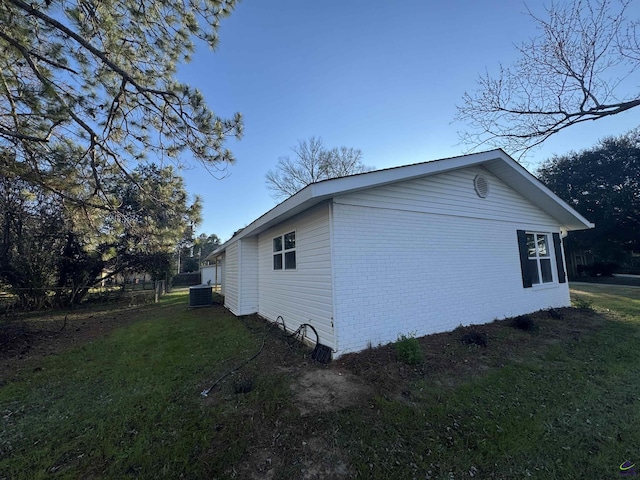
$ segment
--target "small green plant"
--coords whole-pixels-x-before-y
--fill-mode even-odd
[[[572,303],[575,308],[582,310],[593,310],[593,302],[590,300],[583,297],[577,296],[576,296],[573,301]]]
[[[415,336],[415,332],[411,332],[407,335],[399,334],[396,342],[395,343],[395,348],[399,359],[405,363],[411,365],[416,365],[422,363],[423,359],[423,352],[419,340]]]

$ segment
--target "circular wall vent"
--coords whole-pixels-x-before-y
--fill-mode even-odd
[[[477,174],[474,179],[474,188],[478,196],[482,198],[486,198],[489,193],[489,183],[486,177],[481,174]]]

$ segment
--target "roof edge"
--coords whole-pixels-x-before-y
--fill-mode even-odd
[[[326,199],[339,195],[370,188],[459,169],[475,165],[488,164],[492,162],[501,161],[519,174],[519,178],[531,187],[545,194],[551,202],[542,202],[550,205],[555,205],[561,208],[565,219],[573,218],[573,221],[567,222],[546,211],[564,225],[570,224],[570,230],[580,230],[592,228],[595,226],[554,193],[524,167],[500,148],[486,151],[406,165],[398,166],[321,181],[310,184],[286,199],[253,221],[208,255],[204,260],[210,260],[220,255],[233,242],[260,232],[272,225],[288,218]],[[540,203],[519,192],[535,205]]]

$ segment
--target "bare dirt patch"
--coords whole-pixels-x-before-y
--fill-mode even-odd
[[[311,350],[256,316],[241,318],[248,330],[259,338],[268,330],[263,350],[255,359],[224,379],[203,402],[213,407],[234,406],[236,413],[242,417],[244,426],[251,432],[252,442],[245,454],[245,461],[228,472],[230,478],[263,480],[278,479],[323,480],[351,478],[351,473],[345,454],[338,446],[331,428],[327,426],[327,415],[346,408],[358,408],[362,405],[368,405],[373,392],[355,375],[332,364],[326,365],[311,360]],[[259,391],[261,381],[277,381],[284,378],[285,396],[290,395],[290,401],[283,402],[278,410],[268,412],[260,411],[242,401],[244,395],[261,395],[252,391],[244,392],[241,386],[253,384]]]
[[[372,392],[371,388],[363,384],[357,376],[347,371],[333,368],[329,369],[316,369],[302,372],[291,386],[298,408],[302,416],[323,412],[335,411],[360,404],[365,400],[370,397]]]

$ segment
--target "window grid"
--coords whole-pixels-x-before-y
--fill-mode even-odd
[[[294,270],[297,268],[296,255],[296,232],[292,231],[274,238],[273,239],[273,270]]]
[[[553,282],[553,277],[551,261],[551,256],[549,238],[547,234],[537,233],[527,233],[526,236],[527,241],[528,257],[531,266],[532,276],[532,283],[533,285]]]

